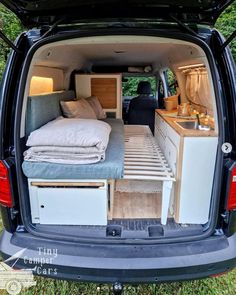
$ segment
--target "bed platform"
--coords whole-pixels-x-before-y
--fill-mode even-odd
[[[172,186],[175,179],[171,170],[148,126],[130,125],[124,126],[122,119],[108,119],[103,120],[111,125],[111,130],[105,161],[94,164],[80,165],[58,164],[43,162],[38,162],[24,161],[22,165],[23,171],[28,180],[32,220],[35,223],[45,224],[90,225],[107,225],[107,219],[112,218],[112,212],[114,205],[114,195],[116,180],[123,181],[150,181],[159,185],[162,200],[161,209],[161,223],[166,225]],[[72,98],[74,93],[70,91],[63,91],[61,92],[29,97],[27,106],[26,127],[26,137],[31,132],[61,115],[61,111],[59,105],[60,100],[68,100]],[[150,200],[151,199],[147,199],[147,207],[149,206]],[[146,194],[148,198],[151,194]]]
[[[119,179],[123,178],[124,166],[124,127],[122,119],[115,119],[109,118],[104,120],[106,122],[111,126],[112,130],[110,135],[109,143],[106,152],[106,156],[105,161],[94,164],[80,165],[59,164],[53,163],[24,161],[22,165],[23,173],[29,178],[46,179],[94,179]]]
[[[77,177],[67,176],[60,180],[54,176],[51,179],[43,177],[31,177],[28,179],[30,192],[32,218],[35,223],[48,224],[58,224],[87,225],[106,225],[108,213],[111,219],[114,203],[114,185],[115,179],[108,175],[101,180],[101,175],[105,175],[100,164],[86,165],[70,165],[49,164],[45,163],[44,168],[50,170],[54,169],[54,165],[67,167],[76,166],[78,171],[81,166],[88,167],[88,171],[86,175],[91,176],[86,178],[82,174],[83,180],[81,180]],[[135,126],[129,125],[125,127],[125,145],[124,168],[124,174],[122,179],[127,180],[153,181],[162,183],[162,188],[161,223],[165,225],[167,221],[172,185],[175,179],[169,167],[148,126]],[[95,178],[88,166],[96,166],[99,167],[96,173],[100,176]],[[113,141],[114,147],[112,155],[117,156],[117,147]],[[61,212],[59,220],[56,216],[58,216],[55,212]],[[71,207],[67,207],[69,196]],[[36,163],[34,167],[44,163]],[[116,132],[112,135],[117,139]],[[111,169],[114,169],[114,165],[110,165]],[[70,193],[68,196],[68,189],[70,189]],[[48,177],[48,172],[44,170]],[[56,170],[58,174],[61,170]],[[60,196],[60,202],[57,201]],[[64,174],[66,170],[62,170]],[[65,217],[63,222],[63,216]]]

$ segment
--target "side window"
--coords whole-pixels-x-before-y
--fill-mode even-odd
[[[178,87],[175,75],[170,69],[167,69],[165,72],[165,77],[167,82],[167,86],[168,96],[171,96],[177,94],[176,92],[176,88]]]
[[[157,83],[156,76],[141,76],[133,75],[135,76],[128,75],[127,76],[123,76],[122,81],[122,93],[123,99],[122,110],[123,118],[124,122],[127,122],[128,118],[129,105],[131,100],[135,97],[138,96],[137,91],[138,86],[139,82],[143,81],[147,81],[150,82],[152,91],[151,96],[155,97],[156,99],[158,89],[157,88]]]
[[[161,110],[162,109],[164,108],[164,100],[165,94],[163,82],[161,79],[159,80],[158,81],[158,106]]]
[[[160,79],[158,82],[158,98],[164,98],[165,97],[164,88],[163,81]]]
[[[140,81],[149,81],[151,85],[152,89],[152,94],[155,98],[156,94],[156,78],[155,76],[143,77],[139,77],[135,76],[131,77],[132,76],[128,76],[124,78],[123,77],[122,89],[123,97],[132,97],[137,96],[137,88]]]

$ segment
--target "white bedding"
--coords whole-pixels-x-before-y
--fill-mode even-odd
[[[24,154],[24,159],[27,161],[31,161],[70,164],[90,164],[105,160],[105,153],[109,140],[111,129],[110,125],[102,121],[89,119],[71,119],[60,117],[57,118],[31,133],[27,141],[26,145],[30,147]]]

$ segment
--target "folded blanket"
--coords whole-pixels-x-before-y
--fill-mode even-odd
[[[71,119],[59,117],[31,133],[27,141],[26,145],[31,147],[24,153],[24,159],[27,161],[48,162],[70,164],[90,164],[105,160],[105,152],[109,140],[109,136],[111,129],[110,125],[102,121],[86,119]]]

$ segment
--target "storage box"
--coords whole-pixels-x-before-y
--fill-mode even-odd
[[[32,223],[66,225],[107,225],[107,180],[53,180],[47,181],[40,179],[28,179],[29,187],[31,210]]]

